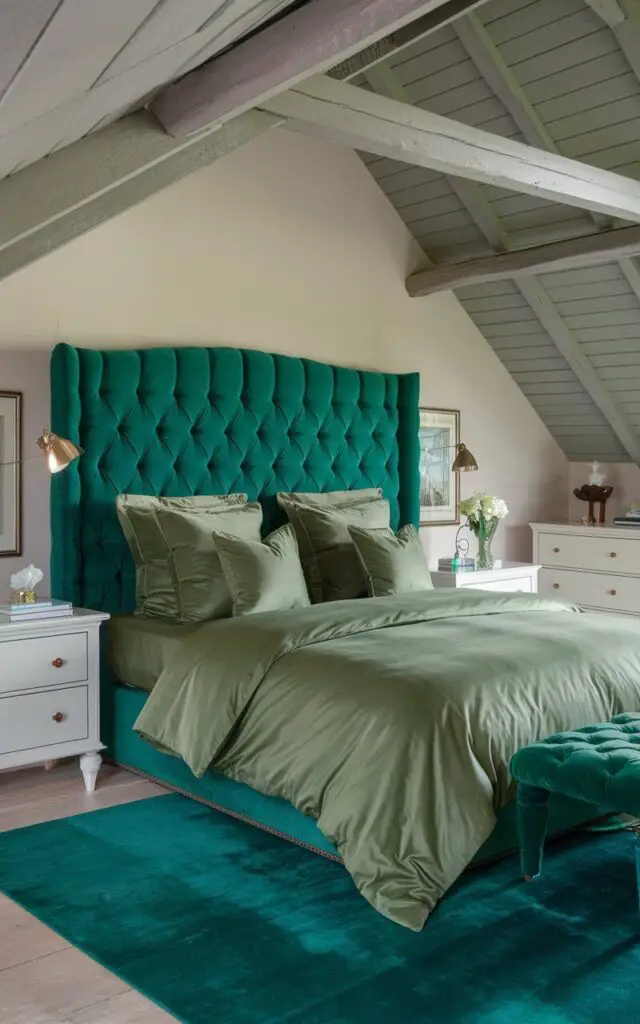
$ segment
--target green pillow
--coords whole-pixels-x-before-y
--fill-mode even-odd
[[[151,618],[157,617],[177,620],[179,613],[176,588],[169,562],[167,542],[159,526],[156,511],[162,509],[199,515],[247,505],[247,495],[239,493],[228,495],[208,495],[170,498],[131,494],[119,494],[116,499],[116,512],[126,540],[131,551],[136,570],[136,614]]]
[[[414,525],[406,525],[395,534],[391,529],[364,529],[352,526],[349,531],[366,577],[369,595],[373,598],[433,589],[433,585],[425,552],[419,537],[419,532]]]
[[[277,610],[308,607],[310,602],[300,561],[295,534],[291,525],[286,525],[271,533],[263,543],[242,540],[225,534],[215,533],[214,539],[227,585],[232,596],[234,616]]]
[[[377,496],[372,496],[364,499],[322,507],[293,503],[284,506],[296,533],[303,567],[312,599],[317,602],[357,598],[367,595],[366,580],[349,532],[350,526],[372,529],[390,527],[390,507],[387,501]]]
[[[215,509],[199,514],[183,513],[161,508],[156,512],[158,523],[166,542],[166,551],[176,593],[177,609],[176,622],[187,623],[226,617],[232,615],[232,599],[224,577],[213,534],[222,533],[248,541],[260,542],[262,518],[262,507],[256,503],[249,503],[240,506]]]

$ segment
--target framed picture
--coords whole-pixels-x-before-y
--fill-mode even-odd
[[[459,499],[459,476],[450,469],[456,456],[455,445],[460,444],[460,411],[421,408],[419,433],[420,447],[420,525],[457,525],[459,521],[458,503]]]
[[[21,486],[22,478],[20,461],[22,457],[21,415],[22,397],[21,393],[0,391],[0,556],[21,555]]]

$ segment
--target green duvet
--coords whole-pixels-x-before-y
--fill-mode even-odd
[[[211,765],[264,793],[282,796],[316,819],[320,828],[336,845],[361,894],[382,913],[411,929],[420,930],[434,905],[490,835],[499,809],[513,796],[508,765],[513,752],[543,735],[607,719],[620,711],[640,711],[640,622],[620,617],[580,613],[576,607],[535,596],[435,591],[398,597],[337,602],[204,624],[165,668],[136,723],[136,729],[154,744],[182,757],[198,777]]]

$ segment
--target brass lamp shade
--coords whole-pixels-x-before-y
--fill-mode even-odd
[[[45,455],[49,472],[53,474],[61,471],[82,454],[83,450],[68,439],[59,436],[45,429],[36,442]]]
[[[456,446],[456,455],[452,467],[453,472],[459,472],[478,471],[478,466],[477,461],[469,449],[462,442]]]

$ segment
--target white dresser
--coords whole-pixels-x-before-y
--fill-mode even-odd
[[[640,529],[632,527],[571,525],[532,523],[534,560],[540,563],[539,592],[545,596],[552,596],[568,600],[589,608],[626,614],[640,615]]]
[[[87,791],[93,791],[101,762],[99,723],[99,627],[110,616],[77,608],[72,615],[50,619],[33,620],[28,623],[0,623],[0,770],[80,755],[80,764]]]
[[[490,570],[480,570],[461,572],[432,571],[431,576],[435,588],[462,588],[504,592],[521,592],[536,593],[538,588],[537,582],[539,566],[535,564],[512,562],[504,562],[499,566]]]

